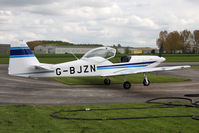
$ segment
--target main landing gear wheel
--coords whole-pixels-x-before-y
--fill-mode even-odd
[[[107,78],[105,79],[104,80],[104,84],[106,85],[110,85],[111,81],[111,80]]]
[[[124,89],[130,89],[131,87],[131,83],[127,81],[126,80],[123,84]]]

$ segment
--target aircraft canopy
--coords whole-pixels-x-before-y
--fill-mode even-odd
[[[85,58],[98,57],[102,57],[106,59],[109,59],[114,57],[116,53],[116,50],[114,48],[106,47],[98,47],[100,48],[96,48],[89,51],[81,58]]]

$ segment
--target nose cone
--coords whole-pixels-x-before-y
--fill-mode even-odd
[[[164,57],[160,57],[160,61],[163,62],[166,60]]]

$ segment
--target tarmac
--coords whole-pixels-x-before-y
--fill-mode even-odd
[[[36,79],[16,77],[8,75],[8,64],[0,64],[0,105],[16,105],[20,104],[31,105],[69,105],[73,104],[77,105],[84,104],[106,104],[129,103],[137,103],[144,102],[147,100],[158,97],[176,96],[180,97],[185,95],[183,94],[199,94],[199,69],[191,69],[171,71],[157,72],[154,74],[166,75],[178,77],[188,78],[192,80],[192,81],[172,83],[153,83],[149,86],[144,86],[141,84],[132,84],[131,89],[127,90],[123,89],[122,85],[112,85],[108,86],[102,85],[68,85],[57,82],[48,78],[40,78]],[[163,65],[171,66],[174,65],[184,65],[191,64],[189,65],[199,66],[199,63],[164,63]]]

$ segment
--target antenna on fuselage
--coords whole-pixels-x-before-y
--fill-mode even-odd
[[[78,60],[80,59],[72,52],[69,53],[71,54]]]

